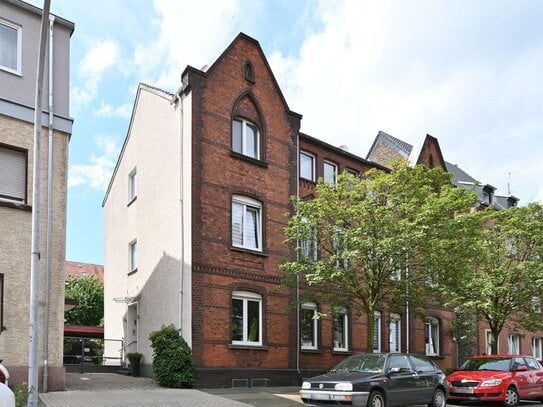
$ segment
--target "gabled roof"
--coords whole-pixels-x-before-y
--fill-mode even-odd
[[[407,158],[411,153],[413,146],[410,144],[394,137],[383,131],[379,131],[366,157],[366,159],[370,161],[374,161],[375,156],[377,155],[381,145],[386,145],[391,149],[397,152],[399,155]]]
[[[93,276],[103,283],[104,279],[104,267],[101,265],[77,262],[67,261],[65,263],[66,277],[75,276]]]

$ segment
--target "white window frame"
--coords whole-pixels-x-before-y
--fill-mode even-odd
[[[256,293],[245,291],[234,291],[232,294],[232,300],[241,300],[243,309],[242,322],[242,340],[232,340],[232,345],[255,346],[262,346],[263,323],[262,300],[262,296]],[[249,334],[250,329],[249,325],[248,316],[249,302],[258,302],[258,310],[259,314],[258,319],[259,324],[258,331],[258,341],[253,341],[249,340],[250,336]],[[234,311],[232,306],[232,315]],[[233,314],[231,319],[234,318]]]
[[[439,356],[440,350],[441,320],[435,317],[427,317],[425,321],[425,339],[428,339],[425,342],[425,354],[428,356]]]
[[[300,339],[301,349],[310,350],[314,350],[318,349],[318,321],[315,317],[317,312],[317,304],[312,302],[307,302],[309,303],[304,303],[301,307],[300,312],[307,311],[311,311],[313,315],[312,320],[312,340],[311,344],[304,343],[302,336],[302,329],[300,329]],[[300,316],[300,323],[302,323],[302,319]]]
[[[21,67],[22,63],[22,28],[19,26],[9,22],[1,18],[0,19],[0,24],[12,29],[16,30],[17,34],[17,56],[16,67],[15,69],[0,63],[0,69],[20,76],[22,75]]]
[[[401,352],[401,314],[392,313],[390,314],[389,335],[390,339],[389,340],[389,348],[391,353]]]
[[[333,335],[332,339],[333,341],[333,351],[349,351],[348,335],[349,331],[348,324],[349,320],[346,310],[339,310],[334,314],[333,327]],[[336,332],[339,332],[335,328],[336,323],[341,323],[343,329],[341,334],[342,338],[340,339],[336,339]]]
[[[541,314],[542,310],[541,303],[541,298],[538,296],[533,296],[532,299],[532,308],[534,313]]]
[[[136,199],[137,197],[137,169],[136,167],[129,173],[128,178],[128,201],[129,203]]]
[[[543,359],[543,341],[541,337],[533,337],[532,340],[532,354],[536,359],[541,360]]]
[[[129,273],[136,271],[137,271],[138,267],[138,253],[139,251],[137,238],[129,243]]]
[[[259,127],[254,123],[242,118],[233,118],[232,125],[232,149],[237,153],[260,161],[260,140],[261,136]],[[254,156],[252,151],[248,151],[247,134],[247,126],[253,127],[256,132],[255,149]],[[234,139],[235,135],[234,130],[234,122],[239,122],[241,125],[241,141],[240,139],[241,147],[241,151],[237,151],[235,148],[235,144],[236,144]]]
[[[315,174],[315,167],[316,159],[315,155],[312,154],[308,152],[300,150],[300,154],[299,161],[300,175],[299,173],[300,178],[313,182],[315,182],[316,179]],[[310,159],[311,159],[311,173],[309,177],[304,175],[302,171],[303,168],[302,163],[302,156],[304,156]]]
[[[231,232],[232,246],[255,251],[262,251],[263,246],[262,237],[262,204],[257,200],[244,196],[234,195],[232,199],[231,226]],[[256,212],[256,228],[254,237],[256,241],[254,247],[248,243],[248,230],[245,228],[249,226],[249,220],[248,213],[253,211]],[[237,242],[234,235],[237,225],[234,213],[236,209],[238,207],[241,212],[240,236],[241,242]]]
[[[316,261],[318,259],[317,250],[317,245],[316,232],[314,228],[311,228],[311,231],[314,238],[310,239],[300,239],[299,244],[300,255],[302,260],[312,261]],[[308,221],[305,217],[300,220],[306,225]]]
[[[508,354],[512,355],[516,355],[520,354],[520,336],[517,334],[510,334],[508,337]]]
[[[381,347],[382,339],[382,315],[381,311],[375,311],[374,314],[374,334],[373,332],[374,339],[373,352],[376,353],[381,353],[382,345]]]
[[[26,199],[27,179],[27,152],[10,146],[0,145],[0,200],[5,200],[24,203]]]
[[[330,161],[325,160],[323,166],[323,178],[324,182],[336,183],[337,179],[338,172],[338,168],[337,164]],[[327,179],[327,172],[326,170],[327,166],[333,168],[333,180],[331,180]]]
[[[485,345],[486,353],[489,355],[493,354],[492,353],[491,340],[492,342],[492,333],[490,329],[486,329],[485,332]],[[500,350],[499,343],[499,337],[497,340],[497,345],[496,350],[497,348],[497,352],[499,355],[499,348]]]

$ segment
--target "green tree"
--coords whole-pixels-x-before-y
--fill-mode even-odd
[[[506,324],[511,324],[513,329],[522,328],[531,331],[543,328],[543,320],[541,310],[541,302],[543,291],[543,205],[533,203],[523,207],[514,207],[499,211],[492,208],[472,214],[482,226],[471,238],[474,245],[472,267],[461,275],[451,276],[442,288],[449,303],[460,313],[475,314],[476,318],[487,322],[492,335],[491,352],[497,354],[497,338]]]
[[[374,310],[386,300],[390,306],[398,305],[405,306],[407,299],[414,310],[423,307],[443,273],[451,271],[443,264],[463,266],[463,252],[469,248],[458,236],[473,226],[466,222],[467,214],[475,201],[474,193],[451,186],[450,176],[441,169],[429,169],[423,166],[410,167],[398,160],[390,173],[374,169],[359,178],[346,173],[339,175],[336,184],[318,182],[315,199],[307,200],[294,198],[294,212],[286,229],[287,241],[299,248],[296,261],[286,261],[281,265],[286,272],[285,285],[296,286],[298,278],[302,277],[303,300],[312,299],[329,304],[332,309],[347,308],[355,315],[366,314],[368,329],[368,348],[373,349]],[[458,258],[458,265],[452,262]]]
[[[65,297],[77,300],[77,306],[65,312],[65,318],[67,324],[78,325],[100,326],[103,324],[104,308],[104,289],[102,284],[95,276],[71,276],[68,281],[65,288]]]

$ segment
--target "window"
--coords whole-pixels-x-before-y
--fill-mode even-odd
[[[519,335],[514,334],[510,334],[508,338],[508,354],[520,354],[520,339]]]
[[[381,312],[379,311],[375,311],[374,314],[374,338],[373,351],[377,353],[381,353]]]
[[[20,202],[25,202],[26,198],[26,183],[27,175],[26,171],[27,165],[27,152],[6,147],[0,145],[0,199],[3,199]]]
[[[231,332],[231,336],[232,344],[258,346],[262,346],[262,297],[255,293],[243,291],[234,291],[232,295],[232,302],[231,307],[232,311]]]
[[[345,230],[339,227],[336,227],[332,242],[333,246],[333,255],[335,258],[335,266],[339,268],[348,268],[348,264],[347,247],[345,240]]]
[[[324,177],[323,177],[325,182],[334,183],[336,182],[337,168],[337,166],[331,162],[325,161],[324,164]]]
[[[486,354],[490,355],[493,353],[492,350],[492,346],[493,340],[492,333],[488,328],[485,332],[486,342]],[[496,353],[499,353],[499,340],[496,347]]]
[[[315,158],[312,154],[302,151],[300,153],[300,177],[307,180],[315,182]]]
[[[348,316],[345,309],[334,314],[333,319],[333,351],[348,351]]]
[[[542,360],[542,354],[543,356],[542,349],[542,338],[540,337],[533,337],[532,340],[532,354],[536,359],[541,360]]]
[[[241,196],[234,196],[232,202],[232,246],[261,251],[262,249],[262,223],[261,206],[260,202],[250,198]]]
[[[137,171],[135,167],[129,174],[128,185],[128,199],[129,203],[133,201],[137,196]]]
[[[259,132],[256,125],[242,119],[233,119],[232,140],[232,147],[234,152],[256,159],[260,159],[260,153],[259,155],[260,147]]]
[[[532,308],[534,313],[541,314],[541,298],[537,296],[533,296],[535,297],[532,297]]]
[[[254,74],[254,70],[252,65],[250,61],[247,61],[245,64],[244,69],[245,79],[250,82],[253,83],[254,83],[255,79]]]
[[[316,318],[317,306],[315,303],[306,303],[301,306],[301,317],[300,319],[301,327],[300,331],[301,335],[301,349],[317,349],[317,330],[318,322]]]
[[[137,240],[133,240],[129,245],[129,272],[133,272],[137,270],[138,266],[138,249]]]
[[[440,323],[439,319],[432,317],[427,317],[425,324],[425,351],[426,355],[434,356],[439,355],[440,343]]]
[[[21,27],[12,24],[0,19],[0,68],[9,72],[20,74],[21,72]]]
[[[389,326],[390,333],[390,352],[401,352],[401,340],[400,342],[401,334],[401,318],[399,314],[390,314],[390,328]]]
[[[317,242],[315,228],[311,227],[308,223],[307,219],[303,217],[302,221],[306,226],[307,238],[300,240],[300,249],[301,259],[308,261],[313,261],[317,260]]]

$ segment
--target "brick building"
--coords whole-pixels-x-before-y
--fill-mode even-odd
[[[3,233],[0,239],[0,357],[10,372],[10,384],[28,382],[28,345],[30,305],[31,238],[33,206],[34,136],[34,105],[37,62],[42,10],[24,2],[16,0],[0,0],[0,229]],[[64,389],[65,376],[62,361],[62,351],[64,308],[64,267],[65,253],[68,146],[72,131],[72,120],[69,115],[69,61],[70,39],[75,24],[52,14],[49,25],[47,56],[52,45],[54,58],[45,66],[42,110],[41,178],[40,221],[41,226],[40,253],[39,322],[39,348],[38,355],[40,378],[45,377],[43,366],[47,366],[48,390]],[[49,297],[45,294],[49,285]]]
[[[345,337],[341,340],[334,336],[332,319],[324,318],[310,328],[311,344],[300,333],[299,316],[326,309],[326,304],[309,304],[297,312],[292,306],[297,292],[279,287],[283,277],[278,265],[294,253],[284,242],[291,195],[312,196],[317,177],[330,178],[344,169],[361,175],[370,168],[382,166],[299,132],[302,116],[289,109],[258,42],[241,33],[206,71],[188,67],[183,71],[181,88],[173,94],[143,84],[139,86],[126,139],[103,203],[105,214],[105,338],[124,340],[124,350],[144,353],[143,374],[152,375],[149,333],[172,322],[192,348],[197,368],[197,386],[293,385],[303,376],[326,370],[350,353],[367,350],[365,318],[355,321],[343,320]],[[377,337],[380,351],[403,350],[432,354],[443,366],[453,366],[453,350],[450,312],[437,309],[428,311],[428,318],[418,319],[405,313],[391,313],[385,308],[373,317],[378,321]],[[431,143],[420,152],[421,160],[436,145]]]

